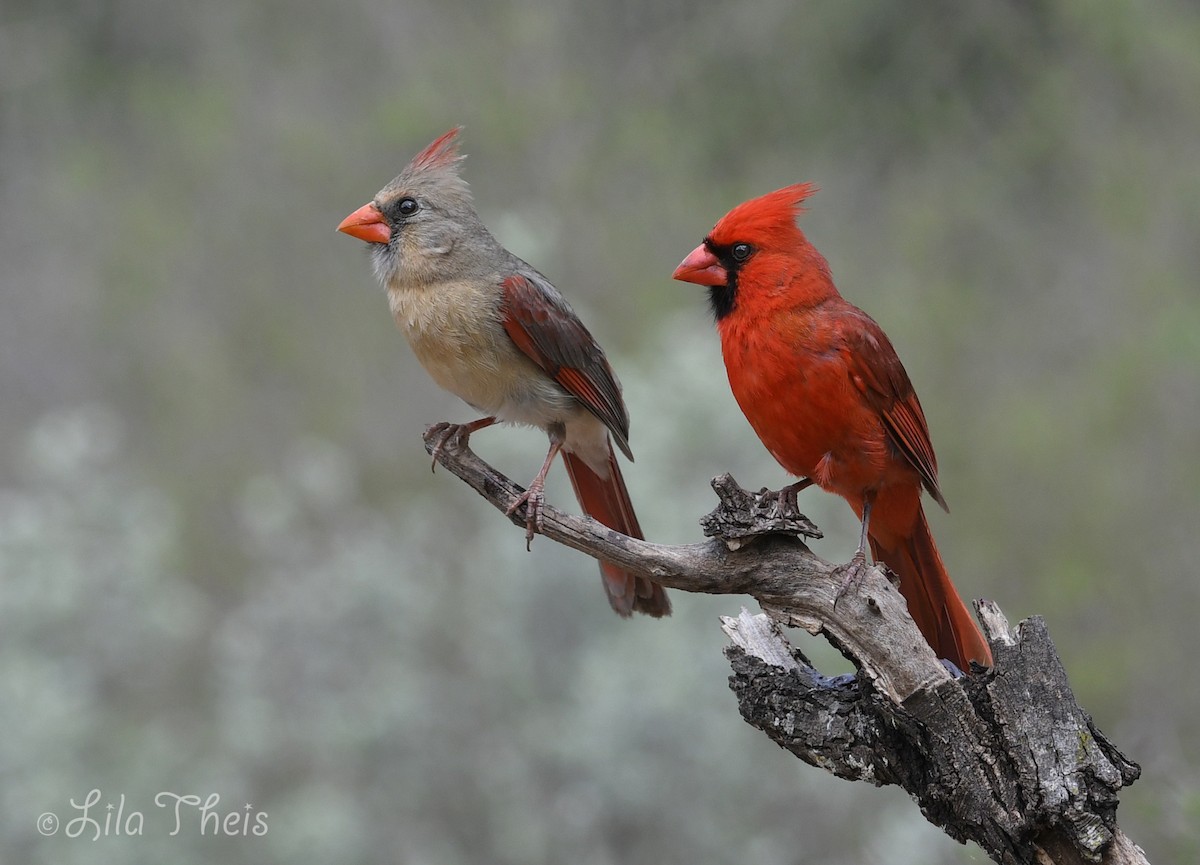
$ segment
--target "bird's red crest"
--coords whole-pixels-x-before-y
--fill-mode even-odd
[[[459,126],[451,129],[436,139],[427,146],[412,159],[409,165],[410,170],[419,171],[434,169],[452,169],[465,157],[459,153],[457,138],[463,127]]]
[[[718,221],[709,237],[718,242],[741,240],[756,240],[769,237],[777,237],[781,240],[791,237],[801,236],[796,224],[797,217],[805,211],[802,203],[818,190],[812,183],[801,183],[785,187],[739,204]]]

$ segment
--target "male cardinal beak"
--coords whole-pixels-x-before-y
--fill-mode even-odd
[[[701,244],[687,256],[675,270],[672,275],[674,279],[706,286],[726,286],[728,282],[728,274],[717,258],[705,244]]]
[[[391,236],[391,229],[387,224],[383,215],[373,203],[367,203],[346,217],[338,226],[337,230],[359,239],[373,243],[387,243]]]

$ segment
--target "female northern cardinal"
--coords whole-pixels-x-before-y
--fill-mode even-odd
[[[936,652],[966,670],[971,659],[990,667],[990,650],[950,580],[931,535],[921,502],[922,486],[945,509],[926,421],[915,391],[888,338],[874,319],[842,298],[833,284],[829,266],[796,225],[804,201],[815,189],[809,183],[790,186],[738,205],[719,221],[704,241],[674,270],[673,278],[708,286],[730,384],[736,400],[765,446],[787,471],[803,479],[784,492],[790,492],[813,483],[846,499],[862,521],[862,537],[850,568],[864,566],[867,541],[875,558],[896,573],[913,619]]]
[[[632,460],[628,442],[629,419],[616,378],[602,350],[550,281],[495,241],[475,212],[467,185],[458,174],[457,127],[430,143],[369,203],[350,214],[337,229],[369,243],[375,272],[387,291],[391,312],[420,361],[436,382],[487,416],[468,424],[443,424],[437,446],[500,421],[535,426],[547,431],[551,445],[542,468],[509,513],[526,504],[528,543],[541,519],[545,479],[554,458],[560,451],[583,511],[607,526],[639,540],[643,537],[611,445],[610,433],[626,456]],[[601,561],[603,582],[612,608],[623,617],[636,610],[658,618],[671,612],[662,587]]]

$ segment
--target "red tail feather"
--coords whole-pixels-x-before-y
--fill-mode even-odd
[[[563,453],[564,463],[579,502],[585,513],[610,528],[637,539],[644,539],[615,456],[610,444],[608,458],[609,478],[601,478],[575,454]],[[643,578],[636,577],[607,562],[601,561],[600,566],[605,590],[611,606],[619,615],[626,617],[635,611],[655,617],[669,615],[671,610],[669,601],[662,587]]]
[[[899,587],[908,604],[909,613],[938,656],[952,661],[964,671],[969,671],[969,661],[974,660],[985,666],[993,665],[990,650],[976,623],[950,580],[932,536],[924,512],[921,508],[912,532],[896,541],[894,549],[885,549],[872,535],[870,543],[875,560],[886,564],[900,579]]]

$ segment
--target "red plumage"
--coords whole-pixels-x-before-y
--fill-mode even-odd
[[[721,218],[706,239],[676,270],[675,278],[708,286],[731,388],[739,405],[765,446],[785,469],[845,498],[860,518],[875,558],[896,572],[913,618],[936,652],[966,669],[970,659],[989,666],[992,657],[984,639],[951,582],[930,533],[920,500],[922,487],[945,508],[937,477],[937,465],[923,410],[907,374],[886,334],[866,313],[844,300],[834,285],[828,264],[795,224],[804,200],[816,187],[799,183],[740,204]]]
[[[433,141],[412,158],[409,164],[409,170],[414,173],[436,169],[452,168],[465,158],[459,153],[457,138],[463,127],[454,127]]]

